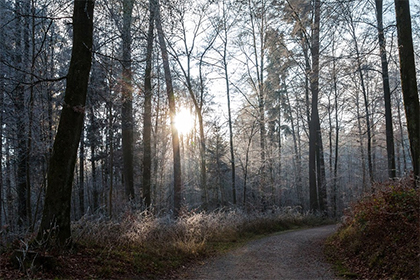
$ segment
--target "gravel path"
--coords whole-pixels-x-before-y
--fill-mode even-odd
[[[323,241],[337,229],[335,225],[326,226],[302,230],[292,231],[281,233],[258,240],[249,243],[243,247],[236,249],[221,257],[211,259],[200,265],[191,268],[186,275],[182,275],[182,279],[210,279],[218,280],[233,279],[237,280],[242,279],[300,279],[304,280],[313,279],[340,279],[334,275],[329,264],[325,262],[322,251]]]

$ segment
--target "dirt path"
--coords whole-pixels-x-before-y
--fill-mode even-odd
[[[322,245],[324,240],[337,229],[335,225],[326,226],[282,233],[251,242],[244,246],[233,251],[222,257],[211,259],[200,265],[191,268],[187,274],[180,276],[184,279],[257,279],[306,279],[340,279],[334,275],[329,264],[325,262],[322,252]]]

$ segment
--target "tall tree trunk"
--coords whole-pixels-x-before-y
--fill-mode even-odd
[[[397,25],[400,62],[400,71],[402,88],[409,138],[413,165],[414,175],[418,178],[420,175],[420,114],[419,95],[417,86],[415,60],[413,47],[411,21],[409,0],[395,0],[396,19]]]
[[[152,202],[153,200],[156,206],[157,206],[161,200],[161,185],[159,179],[159,175],[162,172],[158,172],[159,165],[159,161],[157,160],[158,150],[158,143],[157,139],[158,139],[157,135],[159,134],[160,128],[159,124],[162,118],[160,113],[161,107],[161,96],[160,91],[161,93],[160,79],[161,73],[160,68],[156,69],[157,75],[157,88],[156,86],[157,98],[156,103],[154,129],[152,129],[154,139],[153,144],[153,158],[155,158],[154,163],[152,160],[154,182],[152,191],[153,191]],[[156,62],[158,63],[159,59],[158,54],[156,56]],[[165,115],[164,111],[162,115]]]
[[[79,153],[79,178],[80,176],[79,183],[78,195],[79,197],[79,209],[80,217],[82,217],[85,213],[84,202],[85,204],[84,197],[84,161],[85,157],[84,148],[84,135],[83,130],[82,130],[80,142]]]
[[[132,15],[134,0],[123,0],[123,19],[122,42],[122,78],[123,82],[122,93],[122,97],[123,101],[122,106],[122,129],[123,163],[124,167],[123,170],[125,191],[127,199],[130,200],[134,199],[134,178],[133,155],[133,129],[134,125],[133,114],[133,95],[132,82],[131,41],[132,43],[131,33]]]
[[[264,190],[266,183],[266,139],[265,116],[265,103],[264,80],[264,58],[265,50],[264,52],[265,42],[265,21],[264,17],[265,13],[265,2],[261,1],[262,6],[260,11],[261,17],[259,24],[259,30],[256,29],[256,16],[254,8],[249,0],[248,2],[250,17],[250,21],[252,29],[252,33],[254,60],[253,62],[255,66],[257,83],[255,89],[257,94],[258,104],[258,118],[260,137],[260,160],[261,160],[259,189],[261,197],[264,202]],[[257,36],[259,36],[259,42],[257,42]],[[257,45],[259,43],[260,50]]]
[[[90,104],[89,109],[89,115],[91,126],[91,130],[93,129],[95,131],[91,131],[90,135],[90,143],[91,161],[92,193],[93,206],[92,208],[94,213],[99,207],[99,198],[97,182],[96,158],[96,135],[97,129],[95,117],[94,112],[93,104]]]
[[[226,91],[227,100],[228,114],[229,137],[230,148],[231,164],[231,168],[232,172],[231,173],[232,195],[232,201],[235,206],[237,202],[236,199],[236,173],[235,169],[236,167],[234,151],[233,130],[232,124],[231,107],[230,91],[229,78],[228,72],[227,57],[227,49],[225,44],[224,53],[224,71],[225,75]]]
[[[286,88],[285,93],[287,105],[290,109],[290,114],[289,119],[290,117],[291,128],[293,143],[294,156],[295,174],[295,182],[298,202],[302,205],[303,205],[303,199],[302,180],[301,161],[299,149],[298,144],[298,139],[297,139],[299,132],[296,126],[295,125],[295,119],[292,112],[291,104],[289,94]]]
[[[309,170],[310,204],[310,209],[314,211],[318,210],[322,212],[326,211],[326,202],[325,167],[323,153],[322,138],[319,120],[318,106],[319,90],[319,42],[320,20],[320,0],[315,0],[314,5],[315,5],[314,10],[315,13],[311,39],[312,43],[311,50],[312,60],[312,64],[310,84],[312,94],[311,109],[311,116],[309,134]]]
[[[248,139],[245,156],[245,165],[243,168],[244,175],[243,191],[243,206],[246,207],[247,199],[247,186],[248,174],[249,158],[249,154],[252,142],[253,137],[255,133],[254,131],[255,127],[255,121],[252,125],[251,131]]]
[[[389,81],[388,64],[387,60],[386,47],[383,24],[383,0],[375,0],[376,8],[377,25],[379,45],[380,51],[382,70],[382,74],[384,94],[385,108],[386,132],[387,153],[388,173],[389,178],[395,178],[396,176],[395,156],[394,147],[393,125],[392,121],[391,100],[391,95]]]
[[[20,83],[16,89],[15,108],[15,112],[17,115],[17,136],[17,179],[18,215],[18,225],[21,226],[28,225],[27,201],[27,174],[26,169],[27,165],[26,163],[28,151],[27,150],[27,142],[25,118],[25,108],[24,104],[25,96],[25,88],[23,84],[25,80],[26,64],[26,60],[23,56],[25,52],[25,40],[30,40],[27,37],[27,33],[22,15],[25,14],[22,5],[25,6],[21,1],[15,1],[16,25],[16,37],[15,41],[16,51],[15,62],[17,66],[21,71],[18,75],[17,79],[18,79]],[[23,36],[26,39],[22,39],[22,33],[26,33]]]
[[[207,180],[206,147],[206,143],[204,131],[204,124],[202,115],[201,111],[203,110],[204,96],[205,89],[202,68],[204,57],[206,53],[210,48],[213,44],[217,37],[216,35],[213,40],[202,54],[200,58],[199,65],[200,92],[201,99],[200,100],[199,128],[201,145],[200,146],[201,170],[200,169],[201,174],[200,179],[201,186],[203,191],[202,200],[206,208],[208,207],[209,199]]]
[[[332,115],[333,105],[331,99],[331,92],[328,97],[328,105],[327,109],[328,113],[329,129],[328,135],[329,143],[329,170],[330,176],[333,176],[333,145],[333,124]],[[336,180],[337,179],[333,178],[333,182],[331,190],[332,200],[331,199],[332,204],[333,216],[335,216],[336,208],[336,190],[335,186]],[[336,70],[333,67],[333,76],[335,75],[334,71]],[[332,80],[335,80],[334,76]]]
[[[3,180],[3,115],[4,97],[5,83],[4,79],[5,75],[2,61],[4,61],[5,46],[4,45],[4,37],[5,28],[0,29],[0,229],[3,225],[3,209],[4,211],[3,196],[4,187]],[[0,26],[3,26],[4,20],[5,9],[0,8]],[[4,7],[5,3],[5,0],[0,0],[0,7]]]
[[[31,30],[31,39],[32,47],[29,46],[29,34],[25,35],[25,37],[27,36],[25,51],[27,54],[27,60],[31,61],[30,68],[30,77],[29,82],[31,86],[29,90],[28,115],[28,132],[27,139],[26,172],[26,183],[27,187],[26,192],[27,202],[26,200],[27,216],[28,223],[30,226],[30,230],[33,231],[34,226],[32,222],[32,216],[31,193],[31,170],[30,168],[32,165],[31,159],[33,142],[32,141],[33,136],[32,135],[33,117],[34,111],[34,81],[36,62],[37,56],[36,51],[35,40],[36,34],[35,11],[34,2],[29,0],[25,5],[26,14],[31,16],[31,22],[29,23],[30,18],[28,16],[25,20],[25,24],[27,31]],[[30,60],[29,57],[29,52],[30,54]]]
[[[108,100],[108,126],[109,124],[108,131],[109,155],[109,161],[108,165],[109,173],[109,191],[108,200],[109,210],[108,208],[109,217],[112,218],[113,214],[113,200],[114,178],[114,173],[113,169],[114,165],[114,139],[113,132],[114,134],[113,125],[113,117],[114,119],[112,108],[112,102]]]
[[[401,143],[400,147],[402,151],[403,163],[403,171],[401,175],[400,173],[401,176],[407,172],[407,159],[405,150],[404,131],[404,127],[402,122],[401,105],[401,99],[399,98],[397,98],[397,113],[400,136],[400,139]]]
[[[49,244],[63,246],[68,242],[71,236],[70,219],[73,176],[77,155],[77,151],[83,127],[85,105],[92,55],[93,23],[93,16],[94,0],[74,0],[73,23],[73,45],[71,59],[67,77],[67,81],[63,107],[60,118],[57,134],[55,138],[48,174],[48,183],[42,219],[37,238],[55,244]]]
[[[364,102],[365,115],[366,121],[367,143],[368,170],[370,185],[374,182],[373,165],[372,156],[372,138],[371,133],[372,135],[371,129],[372,129],[370,112],[369,107],[368,93],[366,87],[365,82],[365,78],[363,74],[362,65],[362,60],[357,39],[356,32],[352,16],[350,14],[350,23],[351,33],[353,40],[356,53],[357,71],[359,75],[362,91]]]
[[[230,85],[228,69],[227,52],[228,39],[227,24],[226,11],[225,2],[223,2],[223,21],[224,27],[222,40],[223,42],[223,53],[222,57],[223,69],[225,77],[226,92],[228,112],[229,139],[230,147],[231,176],[232,197],[232,201],[235,206],[237,202],[236,195],[236,173],[235,169],[236,167],[234,151],[233,130],[232,123],[231,108],[230,89]]]
[[[334,94],[335,126],[335,139],[334,143],[335,145],[334,154],[334,158],[333,181],[333,213],[334,217],[337,217],[337,185],[338,177],[337,179],[338,173],[338,162],[339,154],[338,156],[339,148],[339,135],[340,127],[339,129],[338,108],[339,108],[338,103],[338,96],[339,98],[337,82],[338,84],[336,65],[335,52],[333,52],[333,80]]]
[[[363,134],[361,118],[359,97],[359,93],[357,90],[356,95],[356,107],[357,123],[359,138],[360,149],[360,153],[362,169],[362,185],[363,191],[366,191],[367,186],[366,179],[366,169],[365,154],[363,142]]]
[[[7,212],[6,219],[6,223],[9,223],[12,227],[13,229],[13,223],[12,223],[15,219],[13,212],[13,203],[12,186],[11,181],[12,171],[11,156],[10,152],[11,142],[10,144],[11,140],[12,139],[6,138],[6,146],[5,150],[6,158],[6,168],[5,173],[7,176],[5,180],[6,190]]]
[[[152,125],[152,84],[151,80],[152,66],[152,57],[153,49],[154,31],[155,9],[153,2],[155,1],[151,0],[149,2],[149,9],[150,13],[147,42],[146,59],[145,78],[145,82],[144,86],[145,90],[143,129],[143,194],[142,192],[144,202],[146,207],[151,207],[151,181],[152,159],[151,143]]]
[[[179,142],[178,132],[175,125],[176,106],[175,105],[175,97],[173,89],[172,78],[169,65],[169,59],[165,41],[164,34],[161,22],[160,11],[160,7],[159,0],[153,0],[154,5],[155,9],[155,20],[158,36],[162,57],[165,75],[166,89],[168,97],[169,105],[169,111],[171,127],[172,137],[173,158],[174,178],[174,213],[175,217],[179,216],[181,208],[181,190],[182,186],[181,163],[180,147]]]
[[[310,83],[311,69],[309,53],[308,47],[309,43],[302,39],[302,48],[305,61],[305,110],[307,122],[308,126],[310,126],[311,120],[311,104],[309,96],[310,96]]]

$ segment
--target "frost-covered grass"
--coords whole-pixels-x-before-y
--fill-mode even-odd
[[[263,212],[246,213],[240,210],[221,210],[210,212],[188,212],[175,220],[167,216],[157,216],[149,212],[127,213],[120,222],[110,221],[82,219],[74,224],[73,233],[75,243],[92,248],[99,248],[107,258],[113,259],[117,258],[130,263],[134,273],[140,273],[146,275],[163,276],[193,260],[198,259],[227,250],[257,236],[295,228],[313,226],[328,223],[322,217],[306,214],[302,214],[292,208],[285,208]],[[117,269],[114,262],[113,267],[109,267],[104,273]]]
[[[34,248],[37,254],[50,257],[53,262],[49,268],[32,266],[24,271],[12,267],[9,260],[12,255],[13,250],[20,248],[10,243],[0,256],[0,279],[19,278],[53,279],[57,278],[74,279],[120,278],[124,279],[139,278],[156,279],[171,278],[175,272],[191,263],[209,256],[222,253],[252,239],[272,233],[285,230],[325,224],[329,222],[320,216],[299,213],[298,209],[290,208],[284,208],[261,212],[247,213],[239,209],[226,209],[209,212],[185,212],[179,219],[174,219],[167,215],[156,215],[149,211],[137,212],[127,212],[117,219],[111,220],[98,216],[86,216],[72,224],[72,230],[73,240],[71,250],[64,252],[57,252]],[[32,235],[28,235],[19,239],[27,241],[19,244],[30,244]]]
[[[126,213],[119,222],[85,217],[73,224],[73,236],[75,241],[80,242],[88,240],[104,245],[114,246],[117,244],[123,246],[132,245],[162,243],[168,244],[181,243],[202,243],[208,241],[217,241],[230,240],[252,234],[256,235],[270,233],[297,227],[318,225],[327,222],[322,217],[306,214],[302,214],[292,208],[287,208],[260,212],[246,213],[240,210],[219,210],[211,212],[189,212],[176,219],[172,219],[169,215],[159,216],[147,211],[136,213]]]

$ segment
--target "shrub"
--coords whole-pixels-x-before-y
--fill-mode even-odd
[[[420,275],[419,267],[420,247],[420,190],[413,188],[414,182],[409,179],[396,182],[392,181],[376,187],[378,191],[365,197],[355,204],[342,227],[329,241],[328,250],[335,258],[339,257],[346,265],[363,277],[369,278],[418,279]]]

